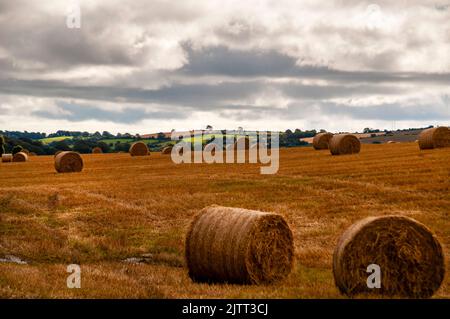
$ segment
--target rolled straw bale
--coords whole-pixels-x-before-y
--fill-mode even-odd
[[[388,141],[387,144],[394,144],[397,142],[393,141]]]
[[[38,155],[34,152],[30,152],[29,155],[30,156],[36,156]]]
[[[102,148],[98,147],[94,147],[92,150],[92,153],[95,154],[102,154],[103,152]]]
[[[421,132],[419,136],[419,149],[430,149],[446,147],[450,147],[450,128],[446,127],[438,127],[426,129]]]
[[[8,163],[6,162],[12,162],[13,160],[13,155],[11,154],[2,154],[2,162]]]
[[[55,157],[64,151],[59,150],[55,152],[54,157],[57,158]]]
[[[171,145],[164,147],[162,151],[162,154],[168,155],[166,154],[171,154],[173,147],[174,146]]]
[[[81,157],[78,153],[70,151],[65,151],[67,152],[62,152],[58,154],[55,158],[55,168],[57,172],[62,173],[81,172],[83,168],[83,161]]]
[[[292,271],[294,255],[293,235],[288,225],[282,216],[275,214],[236,208],[232,208],[216,206],[210,206],[202,210],[193,220],[187,234],[185,252],[190,277],[195,281],[205,282],[223,282],[249,284],[262,284],[271,283],[283,279]]]
[[[28,161],[28,155],[26,153],[22,152],[19,152],[13,155],[13,162],[24,162]]]
[[[316,150],[321,150],[328,149],[329,147],[329,143],[334,134],[326,132],[324,133],[320,133],[315,135],[313,139],[313,148]]]
[[[346,230],[340,238],[333,255],[333,271],[336,285],[341,292],[349,296],[363,293],[402,297],[423,298],[432,296],[442,283],[445,272],[443,250],[438,240],[426,226],[408,217],[393,215],[395,216],[368,217],[356,223]],[[380,266],[381,288],[368,288],[367,283],[368,278],[367,267],[372,264]]]
[[[338,135],[335,135],[330,139],[329,146],[330,151],[332,155],[337,155],[352,154],[359,153],[360,151],[361,144],[359,140],[356,136],[349,134],[342,134]]]
[[[20,151],[28,155],[30,154],[30,151],[27,149],[24,148]]]
[[[149,150],[146,144],[142,142],[136,142],[131,145],[129,152],[131,155],[132,156],[145,156],[149,155]]]

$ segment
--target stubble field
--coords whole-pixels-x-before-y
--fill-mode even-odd
[[[31,157],[28,163],[0,163],[0,258],[13,254],[29,264],[0,263],[0,298],[337,298],[342,297],[335,287],[332,272],[332,255],[338,238],[347,227],[364,217],[394,214],[409,216],[425,224],[435,232],[443,245],[448,266],[450,253],[450,149],[420,151],[415,143],[362,145],[361,154],[348,156],[331,156],[328,151],[315,151],[311,148],[280,149],[280,169],[277,175],[260,175],[259,164],[173,164],[169,155],[153,154],[149,157],[133,158],[126,154],[83,155],[85,167],[81,174],[56,174],[53,165],[53,157]],[[184,263],[184,241],[186,230],[193,216],[201,209],[212,204],[274,212],[285,216],[294,234],[296,263],[293,271],[285,281],[270,286],[214,285],[193,283],[189,278]],[[68,264],[81,264],[82,289],[67,289]],[[449,272],[435,297],[450,298]],[[145,263],[130,263],[123,260],[146,254]]]

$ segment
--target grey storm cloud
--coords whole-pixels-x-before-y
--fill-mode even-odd
[[[450,73],[392,72],[362,71],[348,71],[338,70],[322,66],[299,66],[296,59],[276,51],[256,50],[244,50],[232,49],[222,46],[210,47],[198,50],[194,50],[188,45],[184,45],[188,58],[189,63],[184,66],[179,72],[192,76],[207,75],[219,75],[235,77],[290,77],[300,79],[320,79],[348,83],[372,82],[376,83],[405,82],[419,82],[440,83],[447,86],[450,82]],[[379,57],[379,59],[385,59],[387,64],[391,57],[389,56]],[[382,60],[372,62],[378,64],[383,64]]]
[[[403,105],[395,103],[386,103],[367,106],[363,105],[349,105],[327,102],[316,102],[309,104],[292,103],[286,109],[280,110],[269,110],[268,114],[275,113],[285,118],[295,117],[304,118],[307,114],[315,116],[324,115],[331,117],[340,117],[342,116],[358,120],[375,120],[398,121],[405,120],[422,121],[450,120],[450,108],[444,104]]]
[[[287,120],[306,119],[314,114],[342,116],[362,120],[408,120],[427,121],[450,118],[445,103],[439,103],[439,96],[450,93],[449,32],[450,11],[447,4],[413,0],[408,6],[383,0],[378,1],[374,15],[370,16],[370,2],[332,0],[324,6],[303,2],[261,0],[259,6],[237,1],[224,6],[222,1],[185,0],[174,6],[171,2],[135,0],[124,8],[122,2],[117,0],[82,1],[82,28],[75,30],[65,27],[65,5],[60,2],[0,1],[0,94],[12,97],[8,103],[0,101],[0,115],[10,116],[15,109],[13,97],[28,97],[26,102],[19,99],[18,103],[32,108],[33,112],[22,112],[36,118],[77,122],[94,120],[128,124],[138,123],[144,119],[185,119],[196,112],[210,112],[224,119],[250,117],[270,122],[275,118]],[[55,104],[58,112],[47,111],[41,98],[47,98]]]
[[[81,99],[105,101],[122,101],[130,103],[158,103],[172,105],[183,105],[189,107],[195,107],[206,108],[223,103],[228,100],[239,99],[246,98],[262,90],[264,84],[260,82],[235,83],[229,82],[214,84],[199,84],[177,85],[155,89],[127,88],[104,86],[74,86],[55,81],[21,80],[10,80],[0,79],[0,92],[4,94],[25,95],[47,97],[77,98]]]
[[[95,106],[91,106],[81,105],[73,103],[69,103],[61,101],[57,101],[56,104],[58,108],[58,113],[41,110],[32,112],[33,115],[41,118],[52,119],[61,119],[76,122],[90,120],[108,121],[110,122],[131,124],[139,122],[146,119],[156,119],[160,120],[167,119],[181,119],[186,118],[186,114],[182,112],[172,111],[148,111],[144,109],[130,108],[124,108],[119,111],[106,110]]]

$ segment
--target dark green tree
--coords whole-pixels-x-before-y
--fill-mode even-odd
[[[5,152],[4,143],[5,145],[5,140],[3,136],[4,135],[0,135],[0,156],[4,154]]]
[[[12,150],[12,154],[15,154],[21,152],[23,149],[23,147],[19,145],[15,145]]]

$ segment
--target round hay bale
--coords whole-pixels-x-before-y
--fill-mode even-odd
[[[324,133],[320,133],[315,135],[313,139],[313,148],[316,150],[324,150],[329,148],[329,143],[334,134],[326,132]]]
[[[13,155],[11,154],[2,154],[2,162],[7,163],[12,162],[13,160]]]
[[[103,152],[103,150],[99,147],[95,147],[92,149],[92,153],[95,154],[102,154]]]
[[[450,128],[446,127],[438,127],[426,129],[421,132],[419,136],[419,149],[430,149],[446,147],[450,147]]]
[[[27,155],[32,156],[36,156],[38,155],[34,152],[31,152]]]
[[[388,141],[387,144],[394,144],[397,142],[393,141]]]
[[[330,139],[329,146],[330,151],[332,155],[339,155],[352,154],[359,153],[360,151],[361,144],[359,140],[356,136],[349,134],[342,134],[338,135],[335,135]]]
[[[54,157],[57,158],[55,157],[64,151],[59,150],[55,152]]]
[[[417,298],[423,298],[432,296],[442,283],[445,272],[443,250],[438,240],[426,226],[410,218],[402,216],[384,216],[380,217],[369,217],[354,224],[342,234],[333,255],[333,271],[336,285],[342,293],[351,296],[363,293],[390,296]],[[368,276],[367,267],[372,264],[380,265],[381,274],[381,288],[368,288],[367,283]]]
[[[21,151],[21,152],[26,154],[29,155],[30,153],[31,152],[27,149],[23,148]]]
[[[149,150],[146,144],[142,142],[137,142],[132,144],[129,150],[129,152],[131,155],[132,156],[145,156],[149,155]]]
[[[289,274],[293,267],[294,252],[293,237],[291,230],[282,216],[275,214],[236,208],[232,208],[216,206],[212,206],[203,209],[193,220],[187,233],[185,250],[187,266],[192,280],[202,282],[223,282],[247,284],[266,284],[281,280]]]
[[[81,172],[83,168],[83,161],[81,157],[78,153],[70,151],[65,151],[67,152],[62,152],[58,154],[55,158],[55,168],[57,172],[62,173]]]
[[[171,154],[173,147],[173,145],[169,145],[169,146],[164,147],[162,151],[162,154],[167,155],[167,154]]]
[[[13,162],[24,162],[28,161],[28,155],[26,153],[22,152],[19,152],[13,155]]]

